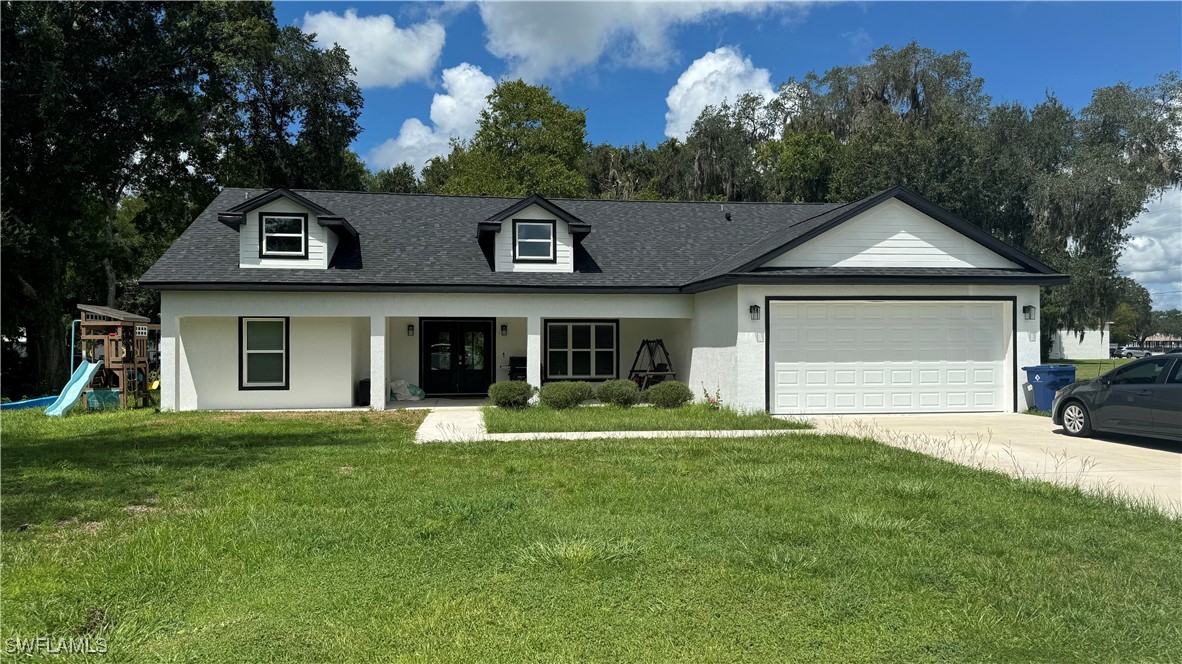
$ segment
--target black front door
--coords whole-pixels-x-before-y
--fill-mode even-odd
[[[422,320],[421,325],[421,385],[428,395],[481,395],[486,393],[492,382],[494,373],[492,340],[493,322],[488,320]]]

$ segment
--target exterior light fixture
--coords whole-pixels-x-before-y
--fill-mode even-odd
[[[500,335],[504,337],[505,336],[507,336],[508,330],[507,324],[502,324],[500,327]]]
[[[408,324],[407,327],[407,336],[409,336],[413,337],[415,333],[415,325],[413,324]]]
[[[761,309],[759,305],[753,304],[749,308],[750,319],[754,321],[760,320],[760,315]]]
[[[1035,320],[1035,307],[1031,305],[1024,305],[1022,309],[1025,320]]]

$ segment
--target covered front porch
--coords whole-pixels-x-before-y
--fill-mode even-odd
[[[548,317],[540,316],[449,317],[399,316],[386,318],[385,363],[386,407],[399,407],[424,401],[398,401],[391,395],[390,386],[398,382],[416,385],[444,407],[453,403],[473,403],[472,397],[484,398],[491,383],[515,379],[538,385],[557,380],[584,380],[594,382],[629,377],[643,340],[661,339],[669,355],[661,368],[687,381],[691,355],[689,318],[590,318]],[[641,366],[649,369],[648,355],[643,353]],[[375,394],[370,403],[378,403]]]
[[[484,398],[491,383],[517,377],[538,386],[550,381],[627,379],[642,339],[661,339],[667,349],[672,375],[692,386],[691,361],[695,356],[694,304],[691,295],[464,294],[168,292],[162,299],[161,400],[163,410],[231,410],[438,407],[475,404],[471,397]],[[427,400],[401,402],[390,394],[395,381],[422,387]]]

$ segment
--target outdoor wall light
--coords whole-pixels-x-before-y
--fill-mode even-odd
[[[1022,309],[1025,320],[1035,320],[1035,307],[1031,305],[1024,305]]]
[[[753,304],[749,308],[750,319],[754,321],[760,320],[760,315],[761,309],[759,305]]]
[[[500,327],[500,335],[504,337],[505,336],[507,336],[508,330],[507,324],[502,324]]]
[[[415,325],[413,324],[408,324],[407,327],[407,336],[409,336],[413,337],[415,333]]]

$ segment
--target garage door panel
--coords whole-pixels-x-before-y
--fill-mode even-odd
[[[772,302],[769,307],[769,351],[773,365],[773,407],[777,413],[929,412],[1003,409],[1009,332],[1005,329],[1002,302],[845,302],[836,302],[811,302],[803,305]]]

